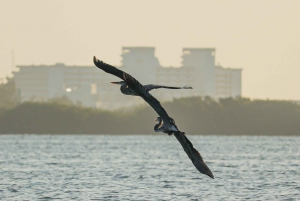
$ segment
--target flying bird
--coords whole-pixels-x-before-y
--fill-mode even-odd
[[[121,85],[120,89],[122,93],[126,95],[139,96],[145,100],[158,114],[163,120],[163,124],[162,128],[164,133],[172,134],[173,132],[177,132],[179,131],[176,126],[174,120],[169,116],[165,110],[161,105],[160,102],[149,93],[152,89],[162,88],[175,89],[191,89],[193,88],[189,86],[181,87],[173,87],[158,85],[148,84],[150,85],[143,85],[137,80],[130,75],[115,67],[105,63],[104,62],[99,60],[95,57],[94,58],[94,64],[99,68],[106,72],[116,76],[123,80],[124,81],[116,82],[110,82],[112,83]]]
[[[123,94],[128,95],[139,96],[145,100],[157,113],[159,116],[156,120],[160,122],[154,126],[154,130],[157,132],[162,132],[171,135],[173,133],[182,146],[184,150],[193,163],[197,170],[204,174],[208,175],[209,177],[214,178],[213,174],[208,167],[204,162],[199,152],[194,148],[192,144],[185,135],[185,133],[180,131],[179,130],[176,125],[174,119],[169,116],[158,100],[149,93],[152,89],[162,88],[175,89],[193,89],[189,86],[181,87],[173,87],[158,85],[148,84],[150,85],[142,85],[140,82],[130,75],[119,69],[115,67],[105,63],[99,60],[94,56],[93,60],[95,65],[99,68],[107,73],[114,75],[118,77],[124,81],[117,82],[111,82],[114,84],[119,84],[121,85],[120,89]]]

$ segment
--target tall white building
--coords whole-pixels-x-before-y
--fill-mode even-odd
[[[215,84],[216,96],[217,98],[236,97],[241,96],[241,69],[224,68],[220,66],[216,66],[215,69]]]
[[[160,89],[151,91],[156,98],[161,101],[175,98],[191,96],[210,96],[214,98],[231,97],[241,96],[241,69],[224,68],[220,66],[215,66],[215,48],[184,48],[182,58],[182,66],[174,68],[168,67],[162,67],[155,55],[155,47],[123,47],[122,52],[122,64],[119,68],[132,75],[143,84],[157,84],[171,86],[182,86],[189,85],[193,86],[193,90],[182,90]],[[51,98],[57,97],[66,96],[75,103],[79,103],[85,106],[107,109],[114,109],[136,105],[144,102],[140,97],[126,96],[119,91],[119,86],[109,83],[112,81],[117,81],[120,79],[102,71],[93,65],[89,66],[66,66],[60,63],[50,66],[41,65],[39,66],[18,66],[19,71],[14,73],[16,87],[19,89],[22,101],[46,101]]]

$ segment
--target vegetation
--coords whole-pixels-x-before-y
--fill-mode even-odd
[[[214,134],[237,135],[300,135],[300,105],[286,101],[264,100],[252,100],[245,98],[240,98],[234,99],[230,98],[222,99],[215,101],[208,97],[203,98],[199,97],[192,97],[177,99],[162,104],[170,116],[174,118],[179,128],[189,134]],[[153,128],[156,122],[152,121],[158,116],[151,107],[147,105],[136,107],[129,111],[128,110],[111,112],[97,109],[87,108],[71,104],[70,105],[65,98],[42,103],[34,102],[27,102],[13,106],[9,105],[0,113],[0,133],[4,134],[11,133],[62,134],[147,134],[154,133]]]
[[[15,85],[15,83],[13,79],[11,78],[7,78],[7,82],[4,84],[0,84],[0,109],[6,108],[10,108],[14,107],[20,103],[20,98],[18,90],[16,90]]]

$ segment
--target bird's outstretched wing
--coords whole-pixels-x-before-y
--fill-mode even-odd
[[[144,85],[145,88],[147,92],[151,91],[153,89],[163,88],[172,89],[192,89],[192,87],[187,85],[183,87],[173,87],[160,85],[148,84],[149,85]]]
[[[145,91],[142,95],[140,95],[157,113],[162,119],[164,123],[164,126],[171,128],[173,123],[172,124],[173,120],[170,116],[169,118],[169,116],[165,110],[161,105],[159,101],[149,93]]]
[[[102,61],[98,60],[94,55],[94,59],[93,60],[95,65],[99,68],[107,73],[114,75],[125,81],[129,86],[132,90],[139,92],[137,91],[145,90],[143,86],[140,82],[130,75],[119,69]]]
[[[125,72],[124,72],[121,70],[104,62],[99,60],[94,56],[93,60],[95,65],[99,68],[107,73],[114,75],[118,77],[124,81],[123,76]]]
[[[214,179],[213,173],[211,171],[208,167],[203,160],[202,156],[200,154],[193,146],[193,145],[188,139],[184,133],[185,132],[178,132],[173,134],[175,135],[175,136],[182,146],[184,150],[188,156],[191,160],[194,165],[197,169],[197,170],[203,174],[205,174]]]

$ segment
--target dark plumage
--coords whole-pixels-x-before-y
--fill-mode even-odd
[[[176,132],[173,132],[175,136],[182,146],[184,150],[188,156],[191,160],[194,165],[197,169],[197,170],[203,174],[205,174],[212,178],[214,178],[213,174],[203,160],[202,156],[201,155],[193,146],[193,145],[186,136],[184,132],[178,131]],[[158,121],[158,125],[157,123],[154,127],[155,132],[164,132],[163,125],[163,120],[159,117],[157,117],[156,121]],[[178,129],[174,121],[174,128],[178,130]],[[167,134],[171,135],[170,133]]]
[[[114,67],[99,60],[95,57],[94,58],[94,64],[99,68],[106,72],[116,76],[123,80],[124,81],[116,82],[112,82],[113,84],[117,84],[121,85],[120,89],[123,94],[128,95],[139,96],[145,100],[158,114],[163,120],[163,126],[165,133],[169,133],[176,132],[179,130],[174,130],[174,126],[175,122],[174,121],[167,113],[158,100],[149,93],[150,90],[157,88],[161,88],[182,89],[189,89],[193,88],[188,86],[182,87],[170,87],[158,85],[146,85],[144,86],[137,80],[130,75]]]
[[[176,132],[180,132],[176,125],[174,120],[171,118],[170,120],[172,124],[171,131],[170,131],[167,129],[165,129],[163,120],[161,119],[163,118],[157,117],[158,118],[154,121],[158,121],[159,123],[154,126],[154,130],[155,132],[159,132],[168,133],[166,134],[171,135]]]
[[[214,178],[213,174],[208,167],[204,162],[200,154],[193,146],[186,136],[184,132],[179,131],[176,125],[174,120],[170,117],[161,105],[160,102],[149,93],[152,89],[162,88],[175,89],[189,89],[193,88],[189,86],[181,87],[171,87],[159,85],[143,85],[138,81],[130,75],[112,66],[101,61],[94,57],[94,63],[97,67],[106,72],[116,76],[124,81],[118,82],[112,82],[112,83],[121,85],[120,89],[123,94],[128,95],[140,96],[142,98],[156,111],[159,116],[156,120],[160,122],[154,126],[154,130],[157,132],[161,132],[166,133],[170,135],[174,134],[175,136],[182,146],[184,150],[198,171],[209,176],[209,177]]]

